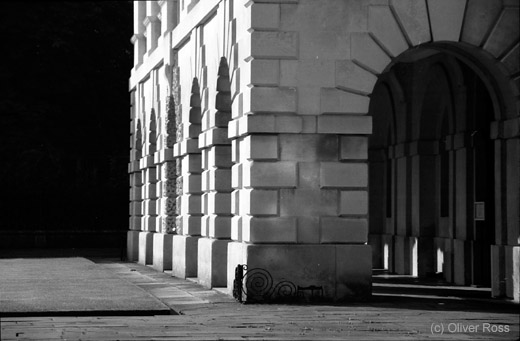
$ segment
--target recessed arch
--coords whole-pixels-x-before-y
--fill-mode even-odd
[[[497,220],[494,213],[501,209],[496,198],[503,197],[505,189],[500,177],[508,163],[494,152],[492,128],[493,122],[510,119],[514,113],[510,108],[515,100],[509,79],[496,64],[491,63],[485,53],[475,57],[470,54],[471,48],[448,44],[429,43],[410,50],[394,59],[380,76],[371,94],[370,114],[374,114],[374,129],[369,148],[388,149],[387,160],[371,161],[371,186],[377,183],[376,178],[384,176],[385,182],[379,181],[383,188],[391,190],[391,195],[385,195],[386,200],[396,200],[391,204],[382,202],[382,192],[370,187],[371,209],[377,203],[396,213],[387,215],[386,221],[372,212],[370,218],[387,227],[378,229],[370,222],[371,232],[378,230],[390,235],[394,249],[406,248],[389,256],[382,250],[378,253],[386,257],[379,264],[394,264],[393,269],[399,273],[424,276],[441,272],[446,280],[459,284],[489,285],[491,281],[490,250]],[[389,124],[392,120],[397,123],[394,130],[406,131],[394,147],[387,137]],[[399,120],[395,102],[405,102],[404,120]],[[393,107],[383,119],[377,107]],[[479,205],[485,208],[488,221],[480,220]],[[480,255],[467,259],[467,254]],[[380,164],[393,165],[384,168]],[[488,232],[477,232],[483,228]],[[474,136],[477,131],[482,137]],[[398,122],[404,122],[404,128]],[[505,87],[509,92],[502,92]]]

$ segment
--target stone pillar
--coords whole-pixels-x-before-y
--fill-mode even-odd
[[[201,231],[201,196],[202,192],[201,185],[201,154],[198,147],[199,135],[201,131],[201,103],[198,79],[194,77],[191,89],[190,108],[187,122],[183,122],[179,125],[178,137],[179,141],[175,147],[177,161],[179,165],[179,200],[180,206],[177,221],[177,234],[173,240],[173,258],[172,275],[180,278],[197,277],[198,241]]]
[[[411,143],[409,148],[411,153],[412,171],[412,177],[411,190],[412,194],[411,211],[411,236],[414,237],[414,246],[412,264],[412,275],[421,277],[435,273],[434,265],[436,257],[434,247],[434,238],[436,234],[438,224],[439,200],[437,199],[439,195],[437,186],[438,182],[437,165],[438,145],[437,141],[423,141],[419,140]]]
[[[371,188],[370,194],[372,197],[369,203],[370,218],[369,223],[369,243],[372,247],[372,260],[374,268],[378,269],[383,268],[388,269],[388,260],[385,258],[384,245],[388,248],[387,240],[384,237],[388,214],[387,213],[387,186],[392,186],[391,182],[387,183],[388,176],[387,175],[388,168],[387,163],[392,161],[386,158],[385,150],[380,149],[376,150],[370,150],[369,157],[369,180]]]
[[[134,46],[134,67],[138,68],[137,67],[143,63],[143,57],[146,52],[146,40],[145,31],[144,20],[146,16],[146,6],[145,2],[141,1],[134,1],[134,34],[131,39]]]
[[[129,210],[130,215],[129,220],[129,230],[127,233],[127,261],[137,261],[139,248],[139,233],[141,230],[142,204],[142,176],[139,167],[139,160],[141,156],[142,141],[141,122],[136,116],[136,91],[131,91],[131,115],[130,128],[131,134],[130,139],[131,143],[130,154],[130,162],[128,166],[129,178],[130,181]]]
[[[464,133],[460,133],[453,136],[453,145],[455,156],[455,172],[454,176],[455,182],[455,231],[453,245],[454,268],[453,269],[454,277],[453,279],[455,284],[466,285],[470,283],[471,278],[470,263],[471,259],[470,254],[471,253],[468,232],[472,232],[468,228],[469,220],[472,216],[468,216],[468,202],[471,202],[471,198],[468,198],[468,189],[467,176],[469,164],[468,157],[468,151],[465,141]]]
[[[149,55],[157,48],[158,44],[158,40],[161,35],[161,22],[158,17],[159,11],[160,13],[160,8],[157,1],[145,1],[146,7],[146,16],[144,19],[143,23],[145,27],[145,33],[147,40],[147,51]]]
[[[161,34],[164,36],[169,32],[173,30],[173,29],[178,23],[178,0],[163,0],[157,2],[160,7],[160,12],[158,13],[158,17],[161,23]]]
[[[222,57],[219,66],[216,90],[215,109],[208,110],[204,113],[202,125],[203,132],[199,138],[199,146],[202,151],[202,209],[203,213],[201,231],[202,238],[198,241],[198,281],[206,287],[226,286],[227,252],[227,246],[231,233],[231,168],[232,164],[231,157],[231,142],[228,138],[228,123],[231,117],[231,103],[229,73],[229,69],[226,58]]]
[[[139,160],[139,166],[143,183],[142,190],[142,211],[143,215],[141,221],[142,231],[139,238],[139,257],[138,262],[142,264],[153,264],[153,235],[157,230],[157,216],[156,212],[157,197],[156,184],[157,180],[156,175],[156,169],[154,159],[154,154],[156,149],[155,144],[155,115],[152,110],[150,117],[148,138],[145,143],[146,154]]]
[[[162,133],[161,140],[163,148],[155,154],[155,162],[158,180],[156,184],[157,194],[158,198],[157,203],[157,213],[158,215],[156,225],[158,231],[154,235],[153,267],[160,271],[172,270],[172,249],[174,233],[176,233],[176,226],[175,222],[176,216],[176,163],[173,157],[173,152],[171,138],[171,134],[175,135],[175,119],[171,117],[176,114],[172,108],[174,102],[169,98],[167,98],[166,109],[166,113],[163,118]]]
[[[411,170],[412,164],[411,159],[405,151],[405,144],[399,144],[392,148],[392,154],[395,158],[396,162],[396,233],[394,237],[394,271],[398,274],[412,274],[413,270],[413,240],[409,239],[411,232],[411,218],[410,207],[412,203],[411,193],[410,189],[411,185]]]
[[[368,111],[368,95],[376,79],[374,75],[359,69],[348,58],[348,47],[337,43],[349,39],[344,19],[337,17],[332,9],[313,2],[287,4],[265,3],[247,3],[244,15],[251,20],[236,26],[248,30],[238,41],[239,53],[238,77],[233,87],[239,90],[233,101],[233,120],[229,126],[229,135],[233,140],[233,188],[233,209],[232,242],[229,246],[228,265],[228,292],[232,291],[235,267],[239,264],[247,264],[248,269],[261,268],[271,273],[273,286],[284,280],[291,281],[296,286],[322,286],[325,298],[337,300],[360,299],[370,295],[372,266],[371,249],[367,244],[368,230],[368,192],[367,135],[372,132],[371,118],[365,115]],[[312,31],[293,24],[314,19],[316,15],[326,17],[328,23],[335,23],[324,30],[314,26]],[[276,299],[279,293],[274,292],[271,298]]]

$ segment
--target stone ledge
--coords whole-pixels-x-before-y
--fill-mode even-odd
[[[228,139],[234,139],[256,133],[266,133],[277,134],[281,133],[290,134],[330,134],[353,135],[367,135],[372,133],[372,116],[341,114],[325,114],[314,116],[284,115],[246,115],[230,121],[230,125],[228,131]]]

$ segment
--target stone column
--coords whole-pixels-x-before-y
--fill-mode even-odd
[[[198,243],[198,279],[201,284],[208,287],[219,287],[226,286],[227,266],[227,246],[231,233],[231,168],[232,164],[231,157],[231,142],[228,138],[228,123],[231,117],[231,103],[229,73],[229,69],[226,58],[222,57],[218,68],[217,91],[215,102],[215,110],[211,109],[206,112],[203,117],[203,132],[199,138],[199,146],[202,151],[202,192],[202,210],[204,215],[202,219],[201,235],[206,238],[201,238]]]
[[[178,209],[179,215],[177,219],[177,234],[173,240],[173,260],[172,275],[180,278],[197,277],[198,242],[201,231],[201,196],[202,192],[201,185],[201,153],[198,147],[199,135],[201,131],[201,103],[198,79],[194,77],[191,89],[190,106],[188,121],[179,124],[178,141],[175,147],[175,153],[176,161],[179,165],[179,175],[178,187],[180,208]]]
[[[153,235],[157,230],[157,189],[156,185],[157,181],[157,176],[154,155],[156,151],[156,124],[155,111],[151,109],[147,134],[147,138],[144,144],[145,154],[139,161],[139,167],[141,171],[143,184],[142,189],[142,211],[143,215],[141,220],[142,231],[140,235],[139,250],[139,258],[138,262],[146,265],[153,264]]]
[[[399,274],[411,274],[413,265],[412,260],[412,252],[413,246],[410,239],[411,225],[411,209],[412,201],[410,188],[411,184],[411,158],[407,155],[405,143],[394,146],[392,153],[394,155],[396,163],[396,233],[394,237],[394,258],[395,272]]]
[[[145,27],[145,33],[147,41],[147,51],[149,55],[157,48],[158,44],[158,40],[161,35],[161,22],[158,17],[159,11],[160,13],[160,8],[157,1],[145,1],[146,7],[146,16],[144,19],[143,23]]]
[[[272,300],[283,294],[275,289],[277,284],[285,280],[293,282],[294,287],[322,286],[324,298],[339,300],[351,298],[361,299],[370,295],[372,266],[371,249],[367,244],[368,230],[368,192],[367,135],[372,132],[371,117],[367,116],[369,100],[367,96],[377,77],[348,60],[349,48],[338,42],[349,41],[347,27],[331,8],[313,2],[284,4],[255,2],[246,4],[242,14],[239,8],[234,15],[251,19],[236,25],[247,33],[238,32],[238,76],[233,87],[239,89],[233,101],[233,119],[228,128],[234,145],[233,188],[233,210],[232,241],[229,245],[228,264],[228,292],[232,291],[235,269],[238,264],[247,264],[248,269],[259,268],[269,271],[272,279]],[[327,30],[316,27],[308,31],[295,23],[312,21],[317,16],[327,18]]]
[[[146,6],[145,2],[141,1],[134,1],[134,34],[131,39],[134,46],[134,67],[138,68],[137,67],[143,63],[143,57],[146,52],[146,40],[145,31],[144,20],[146,16]]]
[[[142,204],[142,176],[139,167],[139,161],[141,157],[142,139],[141,124],[140,120],[136,117],[136,91],[131,91],[131,115],[130,128],[131,134],[130,139],[131,143],[130,154],[130,161],[128,168],[130,184],[129,209],[130,214],[129,221],[129,230],[127,234],[127,261],[137,261],[139,248],[139,233],[141,230]]]
[[[157,2],[160,7],[160,11],[158,15],[161,22],[161,32],[163,36],[167,33],[171,31],[178,23],[178,0],[162,0]]]
[[[168,186],[172,183],[175,188],[176,174],[176,165],[173,156],[173,144],[171,136],[175,137],[175,116],[174,103],[170,96],[167,95],[169,90],[165,83],[166,79],[158,74],[163,71],[164,66],[153,71],[153,75],[155,83],[155,93],[154,91],[155,102],[154,106],[158,111],[157,150],[154,156],[154,161],[156,169],[156,189],[157,193],[156,208],[157,217],[156,220],[156,232],[153,236],[153,267],[159,271],[172,270],[172,247],[173,233],[175,233],[175,207],[176,202],[175,191],[172,196],[168,191]]]

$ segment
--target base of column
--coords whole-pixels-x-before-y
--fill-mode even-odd
[[[434,245],[436,261],[436,272],[442,272],[445,280],[450,283],[453,282],[453,250],[452,243],[453,239],[439,237],[434,239]],[[441,265],[442,263],[442,267],[440,270]]]
[[[139,244],[138,263],[145,265],[149,265],[153,264],[153,232],[139,232]]]
[[[411,241],[409,236],[403,236],[395,235],[394,238],[394,270],[396,274],[403,275],[411,275],[413,272],[413,266],[412,262],[413,256],[413,245],[410,245],[410,241]]]
[[[179,278],[196,277],[197,273],[198,245],[199,236],[173,235],[172,271],[172,275]]]
[[[139,251],[139,237],[140,231],[133,231],[131,230],[127,232],[127,246],[126,253],[127,261],[134,262],[138,261]]]
[[[453,265],[454,279],[454,283],[458,285],[469,285],[471,282],[471,246],[470,242],[457,239],[453,239],[453,254],[454,260]]]
[[[199,283],[203,286],[208,288],[217,287],[225,287],[227,283],[227,262],[228,244],[231,240],[221,240],[206,238],[200,238],[198,241],[198,258],[197,275]]]
[[[494,297],[502,297],[506,295],[506,286],[505,263],[505,251],[504,246],[498,245],[491,245],[491,291],[492,291],[491,295]]]
[[[372,249],[372,262],[374,269],[382,269],[383,267],[383,257],[382,240],[382,236],[379,234],[369,234],[368,237],[368,245],[370,245]]]
[[[426,277],[435,275],[435,260],[434,237],[415,237],[411,236],[413,237],[409,237],[409,244],[411,248],[412,252],[411,264],[412,270],[412,275],[420,277]]]
[[[382,260],[382,267],[390,272],[395,272],[394,253],[394,236],[389,234],[385,234],[381,236]]]
[[[512,273],[512,282],[513,298],[515,302],[520,303],[520,246],[516,246],[512,247],[512,268],[513,266]]]
[[[284,281],[291,281],[294,289],[313,286],[323,287],[323,300],[344,301],[351,301],[368,299],[371,295],[372,287],[372,262],[371,247],[367,245],[327,244],[308,244],[304,245],[284,244],[247,244],[233,241],[229,246],[227,285],[228,294],[232,294],[235,275],[235,269],[238,264],[246,264],[248,270],[259,269],[267,270],[271,277],[272,295],[268,298],[276,300],[280,292],[274,289]]]
[[[170,234],[154,233],[153,238],[153,268],[159,271],[172,270],[172,245],[173,235]]]

